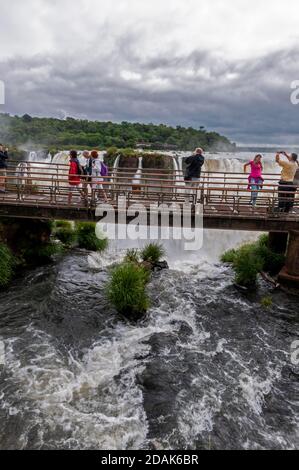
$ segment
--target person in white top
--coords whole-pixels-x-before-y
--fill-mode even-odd
[[[99,201],[101,194],[103,197],[105,202],[107,203],[108,201],[107,195],[103,185],[104,179],[102,175],[102,163],[99,159],[99,155],[97,151],[93,150],[90,155],[91,155],[92,161],[92,189],[95,190]]]

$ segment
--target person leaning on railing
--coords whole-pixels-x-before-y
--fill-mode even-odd
[[[279,197],[278,211],[288,213],[291,211],[294,205],[295,195],[297,189],[294,184],[294,180],[298,166],[298,155],[294,153],[289,155],[285,152],[278,152],[276,155],[276,162],[282,167],[281,178],[279,184],[279,188],[278,199]],[[284,156],[287,160],[282,160],[281,156]]]
[[[7,171],[8,150],[7,147],[5,150],[4,147],[1,143],[0,145],[0,193],[4,193],[6,189],[6,185],[5,183]]]
[[[203,148],[197,148],[192,156],[187,157],[185,160],[187,167],[185,177],[185,181],[190,188],[198,189],[200,181],[201,173],[202,168],[205,162],[205,158],[203,154]],[[196,203],[197,201],[197,191],[195,191],[196,197]]]

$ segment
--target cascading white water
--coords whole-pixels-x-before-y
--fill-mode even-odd
[[[175,156],[173,156],[173,162],[175,174],[175,185],[180,187],[185,186],[185,184],[183,180],[183,175],[182,171],[181,171],[177,160]],[[182,189],[175,190],[179,193],[183,193],[184,191],[184,189],[180,188]]]
[[[126,248],[138,245],[137,241],[116,243],[104,257],[107,263],[97,264],[97,255],[71,251],[54,266],[44,267],[29,273],[0,295],[1,334],[4,338],[6,362],[0,369],[0,448],[101,449],[135,449],[142,448],[175,449],[229,448],[258,449],[266,448],[291,449],[298,447],[298,414],[296,410],[296,369],[290,364],[290,345],[296,338],[298,303],[289,296],[273,292],[273,308],[264,312],[259,299],[266,294],[262,289],[253,300],[233,289],[233,278],[230,268],[219,263],[219,256],[225,250],[255,238],[257,233],[212,231],[205,231],[203,248],[198,252],[186,253],[180,240],[163,240],[171,270],[153,276],[149,288],[151,304],[148,314],[141,322],[131,323],[118,316],[107,300],[108,265],[121,259]],[[227,155],[207,156],[207,167],[217,172],[227,168],[239,171],[246,160],[233,158],[229,164],[222,161]],[[69,162],[61,155],[56,157],[56,162]],[[270,159],[268,169],[274,164]],[[118,168],[119,158],[114,168]]]
[[[226,153],[224,152],[215,154],[207,152],[205,155],[205,164],[202,171],[214,172],[237,173],[243,173],[244,164],[253,159],[255,155],[248,152]],[[271,153],[264,153],[263,156],[264,173],[271,174],[279,174],[281,170],[275,161],[275,155]],[[191,154],[188,152],[179,152],[176,154],[178,163],[179,170],[183,175],[183,159]],[[173,154],[167,153],[168,155],[173,156]]]
[[[228,153],[220,153],[216,154],[210,153],[206,153],[206,161],[203,170],[210,172],[239,173],[243,173],[244,163],[248,162],[253,159],[254,155],[245,152],[236,154]],[[52,160],[50,160],[50,154],[46,159],[38,155],[37,152],[30,152],[28,159],[29,161],[34,163],[43,162],[57,164],[68,164],[69,160],[69,151],[61,151],[54,156]],[[280,167],[276,164],[274,155],[265,153],[263,159],[264,173],[279,175],[280,171]],[[190,154],[186,152],[179,152],[177,155],[177,161],[172,153],[174,169],[180,172],[180,178],[183,176],[183,158]],[[119,165],[120,156],[117,156],[113,166],[113,170],[116,171]],[[100,152],[99,155],[100,159],[103,160],[105,152]],[[83,153],[80,150],[79,156]]]
[[[178,242],[166,241],[170,270],[153,276],[149,289],[152,305],[145,320],[137,323],[130,323],[117,316],[105,299],[108,265],[87,269],[87,254],[70,253],[57,266],[31,274],[17,288],[18,303],[15,298],[16,289],[6,292],[2,300],[0,314],[5,340],[6,361],[4,378],[0,377],[0,449],[6,442],[13,448],[91,449],[134,449],[147,448],[166,449],[226,448],[235,447],[248,449],[272,447],[282,449],[296,447],[296,421],[295,387],[288,358],[289,343],[295,336],[283,316],[293,308],[289,298],[286,306],[277,298],[279,313],[276,321],[274,310],[265,314],[258,302],[246,299],[231,287],[232,279],[229,268],[218,263],[218,254],[236,243],[250,239],[246,233],[229,236],[231,232],[207,231],[203,250],[186,262],[181,255],[182,248]],[[115,250],[115,256],[107,255],[110,264],[120,259],[126,246],[122,244]]]
[[[138,162],[138,168],[136,174],[135,174],[133,179],[132,182],[133,185],[140,186],[140,184],[142,176],[143,162],[143,158],[141,157],[139,157]]]

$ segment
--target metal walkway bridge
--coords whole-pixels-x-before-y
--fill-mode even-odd
[[[256,207],[250,206],[251,192],[248,188],[248,175],[235,173],[203,172],[200,182],[196,188],[185,182],[181,172],[172,170],[144,169],[137,179],[134,177],[136,170],[131,168],[110,169],[110,175],[101,182],[109,203],[118,211],[120,199],[127,209],[133,204],[142,204],[147,212],[151,205],[174,204],[181,206],[186,202],[191,202],[194,212],[196,202],[202,204],[204,227],[227,230],[274,231],[284,231],[299,230],[299,198],[296,194],[294,207],[291,213],[277,213],[279,174],[264,174],[265,182],[259,193]],[[22,162],[23,163],[10,162],[5,179],[5,193],[0,193],[0,217],[25,217],[45,219],[97,220],[96,211],[98,205],[104,202],[104,194],[86,185],[84,194],[77,188],[72,193],[72,202],[69,201],[68,165],[61,164]],[[0,174],[0,189],[3,182]],[[86,181],[82,178],[83,187]],[[128,216],[127,222],[133,218]]]

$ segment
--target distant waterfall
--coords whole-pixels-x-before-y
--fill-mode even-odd
[[[182,186],[184,185],[183,178],[183,172],[180,170],[178,162],[176,158],[177,157],[173,157],[173,163],[175,174],[175,185],[178,186]]]
[[[37,152],[33,151],[32,151],[30,152],[29,153],[29,157],[28,155],[29,162],[38,162],[38,157]]]
[[[140,186],[141,179],[142,175],[143,161],[143,157],[139,157],[138,164],[138,168],[136,173],[133,179],[132,184],[135,185]]]
[[[53,157],[52,162],[54,164],[68,164],[69,162],[69,152],[63,151],[61,152],[59,152]]]

